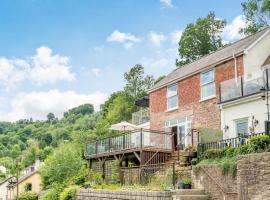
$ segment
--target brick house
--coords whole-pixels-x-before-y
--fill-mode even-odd
[[[167,131],[175,133],[176,137],[174,139],[176,144],[180,142],[186,145],[195,142],[191,139],[197,138],[191,133],[202,127],[206,128],[222,130],[227,121],[221,121],[221,115],[224,115],[224,106],[221,105],[221,99],[220,89],[223,82],[242,76],[253,71],[261,69],[261,65],[267,58],[270,54],[270,39],[269,28],[231,44],[180,68],[174,70],[152,88],[150,89],[149,94],[150,129]]]

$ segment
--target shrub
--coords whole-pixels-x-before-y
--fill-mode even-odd
[[[224,150],[218,149],[209,149],[205,151],[202,155],[200,159],[202,160],[203,159],[213,159],[220,158],[224,156]]]
[[[186,185],[191,184],[191,179],[190,178],[186,176],[186,177],[183,178],[181,182],[182,183]]]
[[[228,147],[224,149],[224,153],[225,153],[227,158],[228,157],[231,158],[229,157],[234,157],[238,155],[239,153],[239,149],[237,148]]]
[[[238,151],[240,155],[242,155],[249,154],[254,152],[254,150],[250,144],[246,144],[248,145],[244,145],[240,147],[239,146],[239,151]]]
[[[95,184],[101,185],[105,182],[104,181],[102,177],[102,174],[98,172],[95,172],[91,170],[89,174],[90,180],[92,182]]]
[[[252,138],[251,137],[250,143],[252,147],[254,150],[255,151],[257,152],[263,150],[267,150],[268,146],[269,148],[270,142],[270,137],[267,135],[263,135],[259,136],[256,136]]]
[[[17,196],[16,200],[38,200],[38,195],[36,193],[28,192],[23,194],[21,194],[18,198]]]
[[[41,200],[59,200],[59,196],[60,194],[63,190],[63,186],[58,184],[54,184],[52,187],[52,189],[47,190],[45,194],[42,196]]]
[[[65,182],[69,185],[76,185],[83,186],[85,182],[87,182],[89,174],[89,170],[84,166],[83,166],[78,173],[78,174],[72,177]]]
[[[58,199],[63,200],[76,200],[76,192],[79,187],[80,186],[71,186],[69,187],[64,189],[64,191],[60,194],[60,198]]]

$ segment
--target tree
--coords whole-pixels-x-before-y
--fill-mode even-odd
[[[48,157],[45,161],[45,165],[41,168],[41,177],[44,188],[47,189],[51,187],[56,184],[63,184],[65,180],[66,180],[71,177],[77,175],[80,170],[85,163],[81,156],[81,149],[79,148],[75,145],[71,143],[71,144],[65,143],[67,144],[62,144],[59,148],[55,150],[53,154]]]
[[[50,112],[50,113],[47,114],[47,121],[51,123],[55,120],[55,115],[54,114]]]
[[[94,112],[94,108],[92,104],[85,104],[81,105],[77,107],[71,109],[67,112],[64,113],[64,117],[69,117],[67,116],[74,114],[74,115],[78,115],[82,114],[80,115],[92,114]]]
[[[132,115],[132,113],[136,111],[136,107],[134,103],[135,99],[134,97],[129,94],[125,92],[122,92],[114,99],[113,103],[109,106],[109,110],[107,114],[106,119],[109,123],[110,124],[117,123],[124,120],[124,121],[128,121],[131,119]]]
[[[124,89],[128,94],[132,96],[136,99],[140,97],[144,96],[147,94],[147,90],[151,88],[152,87],[154,83],[154,79],[153,76],[148,75],[144,77],[144,68],[142,65],[138,64],[135,65],[135,66],[130,69],[130,71],[125,73],[124,76],[125,82],[126,80],[126,85]]]
[[[201,57],[210,53],[216,50],[222,46],[222,40],[220,35],[226,23],[224,20],[217,19],[214,12],[210,12],[205,18],[198,18],[195,23],[188,24],[180,39],[179,44],[178,53],[179,51],[180,60],[176,60],[176,65],[179,67],[194,61]]]
[[[242,5],[242,6],[247,26],[239,31],[241,32],[248,35],[251,34],[253,34],[262,29],[270,25],[270,0],[248,0],[240,5]]]

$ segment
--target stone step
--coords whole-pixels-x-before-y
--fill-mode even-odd
[[[210,199],[208,195],[173,195],[172,198],[173,196],[173,200],[208,200]]]
[[[205,190],[203,189],[178,189],[174,191],[173,194],[178,195],[205,195]]]

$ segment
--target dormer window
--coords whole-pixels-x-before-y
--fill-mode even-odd
[[[177,84],[172,85],[168,86],[167,91],[167,110],[172,110],[177,108],[178,106],[178,89]]]
[[[216,96],[215,76],[214,69],[201,73],[201,78],[200,82],[201,88],[201,99],[203,100],[211,98]]]

